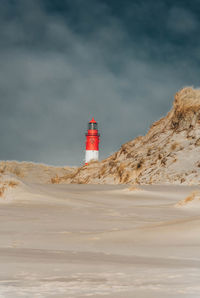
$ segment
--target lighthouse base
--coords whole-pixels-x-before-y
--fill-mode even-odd
[[[85,159],[85,163],[87,163],[93,160],[98,160],[99,158],[99,151],[97,150],[86,150]]]

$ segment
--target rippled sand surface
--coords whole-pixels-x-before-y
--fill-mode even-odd
[[[177,207],[177,202],[184,199],[188,194],[199,189],[198,187],[180,186],[144,186],[130,190],[125,186],[85,185],[49,185],[25,184],[9,193],[9,201],[3,200],[0,205],[0,297],[87,297],[154,297],[200,297],[200,216],[198,208],[185,208]]]

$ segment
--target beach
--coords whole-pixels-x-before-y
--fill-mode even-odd
[[[199,279],[200,275],[200,219],[198,202],[195,208],[176,204],[200,187],[195,186],[161,185],[138,186],[130,188],[126,185],[58,185],[21,183],[1,199],[0,218],[0,297],[131,297],[198,297],[200,293]]]

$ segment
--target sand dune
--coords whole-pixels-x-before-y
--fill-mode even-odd
[[[0,161],[0,173],[6,175],[14,175],[16,178],[23,179],[24,182],[37,183],[43,184],[44,183],[52,183],[52,177],[56,182],[56,177],[61,176],[66,176],[72,174],[76,169],[72,167],[61,167],[49,166],[44,164],[40,164],[31,162],[27,162],[7,161]]]
[[[139,184],[143,185],[160,184],[172,184],[195,185],[200,183],[200,164],[199,160],[200,152],[200,89],[184,88],[175,94],[172,108],[166,116],[152,124],[149,130],[145,136],[140,136],[122,145],[119,150],[104,160],[99,162],[90,162],[87,166],[83,164],[81,167],[74,168],[66,167],[56,167],[39,164],[25,162],[5,161],[0,162],[0,173],[8,174],[11,173],[27,182],[33,183],[74,184]]]
[[[152,124],[149,130],[145,136],[140,136],[122,145],[119,150],[101,162],[92,162],[77,169],[70,175],[57,176],[51,181],[57,183],[77,183],[92,184],[96,183],[107,184],[167,184],[179,184],[192,185],[199,184],[200,180],[200,164],[199,160],[200,150],[200,90],[188,87],[181,90],[175,94],[172,108],[166,116]]]

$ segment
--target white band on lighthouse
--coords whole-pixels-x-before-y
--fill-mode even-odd
[[[86,150],[85,159],[85,163],[87,163],[93,160],[98,160],[99,156],[99,151],[95,150]]]

